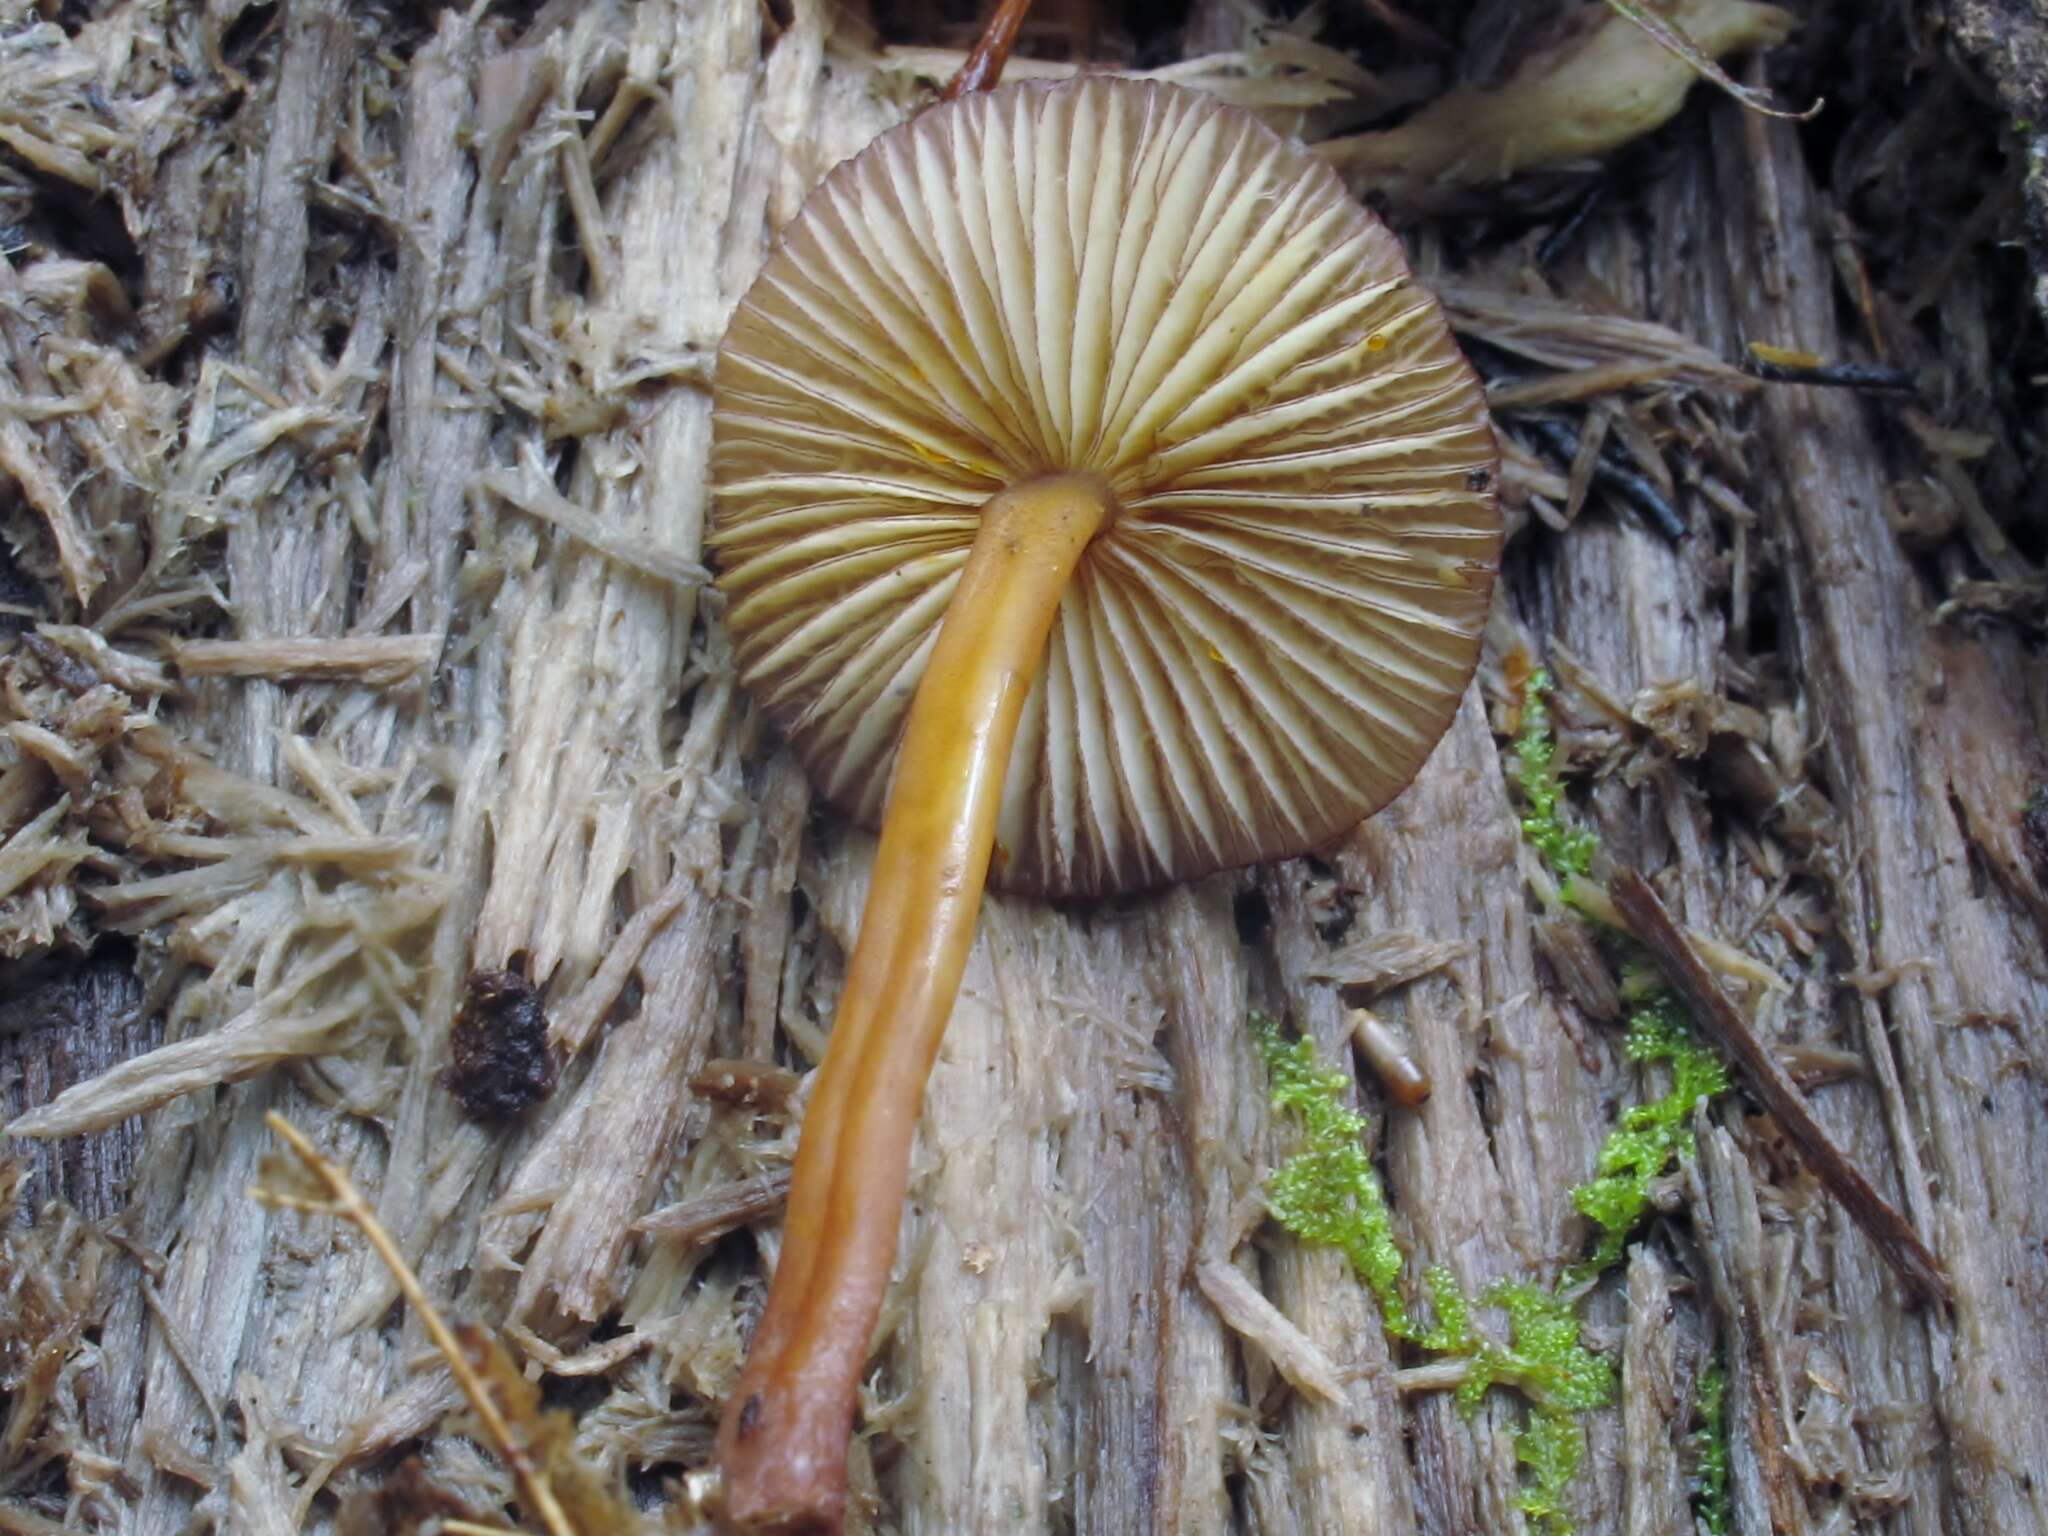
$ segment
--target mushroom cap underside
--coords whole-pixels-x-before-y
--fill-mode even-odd
[[[1010,761],[990,880],[1001,889],[1085,896],[1144,888],[1314,847],[1371,814],[1408,784],[1445,729],[1475,665],[1500,547],[1496,447],[1479,383],[1391,236],[1322,163],[1240,110],[1163,83],[1092,79],[1008,87],[936,109],[883,135],[831,172],[791,222],[733,319],[716,365],[712,537],[741,674],[829,799],[876,825],[910,705],[987,500],[1009,485],[1066,470],[1100,475],[1116,503],[1063,598]]]

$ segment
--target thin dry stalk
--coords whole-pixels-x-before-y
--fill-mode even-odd
[[[549,1536],[578,1536],[541,1467],[537,1466],[454,1335],[426,1295],[410,1265],[344,1170],[321,1154],[289,1120],[274,1111],[265,1116],[268,1128],[286,1142],[308,1171],[330,1194],[322,1201],[258,1185],[251,1188],[250,1195],[268,1206],[334,1216],[356,1225],[389,1271],[403,1296],[412,1305],[462,1391],[514,1476],[523,1504],[539,1518]]]

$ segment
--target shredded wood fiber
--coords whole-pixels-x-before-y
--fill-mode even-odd
[[[443,1310],[488,1327],[574,1421],[568,1444],[662,1531],[696,1527],[691,1489],[759,1303],[800,1112],[857,920],[870,842],[823,811],[737,687],[701,559],[710,356],[773,231],[829,166],[912,109],[958,53],[888,49],[837,8],[571,0],[500,11],[237,0],[0,1],[0,626],[1,1103],[25,1160],[2,1165],[0,1531],[384,1533],[439,1517],[508,1524],[513,1478],[465,1426],[449,1375],[354,1230],[254,1203],[277,1108],[355,1177]],[[1247,1014],[1280,1016],[1358,1079],[1409,1273],[1551,1284],[1587,1247],[1572,1197],[1620,1108],[1665,1090],[1619,1052],[1632,975],[1525,848],[1501,755],[1530,655],[1550,667],[1570,814],[1636,867],[1748,998],[1824,1127],[1942,1260],[1955,1308],[1919,1308],[1752,1105],[1726,1098],[1698,1117],[1699,1156],[1657,1185],[1663,1211],[1581,1310],[1621,1377],[1569,1496],[1581,1532],[1692,1530],[1700,1381],[1722,1368],[1738,1531],[2048,1532],[2048,1198],[2048,937],[2039,471],[2024,378],[2046,371],[2009,253],[2021,172],[1936,46],[1931,4],[1853,16],[1815,0],[1775,65],[1784,100],[1829,95],[1847,128],[1828,140],[1697,91],[1676,122],[1614,163],[1554,165],[1496,207],[1463,176],[1397,189],[1404,236],[1493,381],[1514,538],[1483,668],[1449,737],[1405,797],[1321,856],[1104,906],[992,900],[929,1093],[895,1286],[853,1456],[855,1531],[1140,1533],[1515,1530],[1521,1401],[1503,1390],[1462,1415],[1342,1260],[1267,1223],[1259,1192],[1297,1134],[1271,1107]],[[1562,5],[1374,3],[1338,37],[1201,4],[1169,74],[1323,139],[1617,21]],[[534,981],[561,1081],[508,1123],[473,1122],[441,1081],[474,971]],[[1909,370],[1917,400],[1761,385],[1739,370],[1748,342]],[[1364,1001],[1410,1046],[1435,1091],[1395,1110],[1348,1043]],[[1628,510],[1642,492],[1690,530],[1670,543]],[[1130,62],[1107,15],[1091,57]]]

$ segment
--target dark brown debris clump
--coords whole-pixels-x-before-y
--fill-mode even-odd
[[[450,1037],[451,1060],[441,1080],[471,1118],[485,1124],[500,1124],[525,1114],[555,1091],[559,1068],[548,1039],[548,1021],[538,989],[517,970],[474,971],[466,980],[466,996]]]

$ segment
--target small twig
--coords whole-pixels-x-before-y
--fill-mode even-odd
[[[1630,508],[1667,542],[1677,544],[1689,532],[1682,516],[1664,497],[1656,485],[1622,458],[1617,447],[1611,443],[1603,448],[1593,470],[1593,481]],[[1521,421],[1548,450],[1569,464],[1575,453],[1578,437],[1572,424],[1550,416],[1527,416]]]
[[[171,640],[170,653],[179,672],[185,677],[216,676],[281,680],[329,680],[358,682],[368,687],[400,683],[433,666],[444,641],[439,634],[334,637],[270,637],[241,640]]]
[[[548,1042],[570,1057],[579,1054],[638,966],[651,939],[668,924],[696,888],[696,875],[679,863],[670,882],[652,901],[640,907],[612,941],[598,971],[553,1015]]]
[[[166,1347],[173,1360],[185,1374],[188,1384],[199,1398],[209,1420],[215,1447],[228,1444],[222,1411],[204,1376],[196,1367],[182,1330],[163,1304],[160,1292],[153,1278],[145,1272],[141,1278],[141,1293],[145,1308],[162,1333]]]
[[[1752,342],[1741,361],[1742,370],[1767,383],[1845,388],[1866,392],[1918,395],[1918,384],[1914,371],[1897,367],[1857,364],[1830,364],[1809,355]]]
[[[576,1532],[554,1494],[543,1469],[536,1467],[465,1351],[427,1297],[412,1269],[344,1170],[324,1156],[282,1115],[272,1110],[265,1121],[329,1193],[328,1200],[313,1200],[256,1185],[249,1194],[268,1206],[336,1216],[357,1226],[391,1273],[401,1293],[415,1309],[434,1344],[446,1360],[457,1383],[511,1470],[525,1507],[540,1520],[549,1536],[576,1536]]]
[[[1837,1200],[1904,1281],[1926,1301],[1953,1302],[1953,1291],[1935,1256],[1901,1214],[1875,1190],[1830,1138],[1777,1058],[1750,1030],[1741,1011],[1700,957],[1646,879],[1636,870],[1623,868],[1609,881],[1609,894],[1625,927],[1650,954],[1698,1023],[1731,1059],[1744,1086],[1755,1095],[1798,1145],[1823,1186]]]
[[[1689,531],[1683,517],[1666,499],[1657,485],[1632,465],[1610,434],[1594,465],[1592,480],[1637,514],[1660,536],[1676,545]],[[1461,331],[1458,339],[1486,383],[1489,395],[1499,410],[1503,392],[1513,391],[1525,381],[1516,366],[1498,347],[1473,334]],[[1527,428],[1543,447],[1569,467],[1577,452],[1581,429],[1561,417],[1533,412],[1516,412],[1516,423]]]
[[[600,517],[562,495],[553,484],[537,453],[523,451],[519,468],[486,471],[473,481],[474,492],[495,497],[506,505],[548,523],[629,570],[665,583],[679,591],[693,591],[708,580],[708,572],[700,563],[681,554],[666,542]]]
[[[1291,1322],[1241,1269],[1224,1258],[1212,1256],[1196,1263],[1196,1283],[1224,1323],[1239,1337],[1255,1345],[1296,1391],[1326,1403],[1341,1404],[1345,1399],[1344,1387],[1335,1367],[1319,1346]]]
[[[1678,25],[1653,11],[1640,0],[1605,0],[1611,9],[1640,28],[1659,45],[1753,111],[1770,118],[1806,121],[1817,115],[1825,105],[1824,99],[1818,98],[1802,113],[1774,107],[1765,92],[1736,82]]]
[[[939,92],[940,101],[950,101],[975,92],[991,89],[997,84],[1030,9],[1031,0],[1000,0],[985,29],[953,77]]]
[[[1597,179],[1576,202],[1565,218],[1550,231],[1539,245],[1535,260],[1540,270],[1549,268],[1580,231],[1594,212],[1606,199],[1608,183]]]

